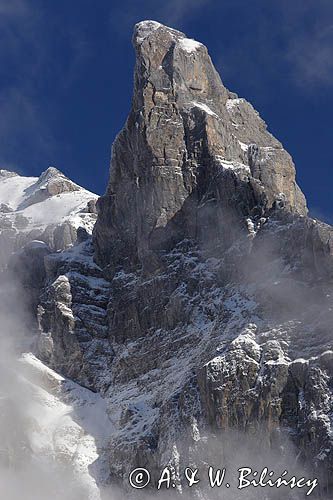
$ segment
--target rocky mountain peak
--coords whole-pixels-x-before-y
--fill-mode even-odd
[[[49,197],[64,193],[83,190],[83,189],[65,176],[61,171],[54,167],[50,167],[43,172],[38,179],[26,192],[27,195],[19,208],[22,209],[34,204],[40,202]]]
[[[224,88],[204,46],[180,33],[151,20],[135,26],[134,45],[137,54],[132,108],[125,125],[114,143],[108,188],[98,204],[98,218],[91,243],[89,233],[95,221],[94,195],[77,186],[52,167],[38,178],[0,178],[0,247],[10,252],[24,248],[11,256],[11,267],[29,297],[28,304],[38,328],[36,343],[38,356],[56,373],[46,369],[30,355],[27,364],[39,372],[52,388],[56,377],[60,384],[58,395],[70,399],[73,411],[66,406],[66,419],[51,427],[46,417],[45,431],[51,442],[51,453],[86,477],[84,484],[95,486],[91,496],[83,492],[84,498],[101,499],[105,485],[123,485],[125,498],[138,498],[129,485],[129,475],[136,467],[147,467],[152,473],[151,484],[157,484],[159,472],[168,465],[179,493],[188,496],[183,471],[191,464],[203,471],[208,464],[223,463],[227,470],[235,470],[246,462],[254,469],[289,470],[291,476],[308,477],[305,468],[314,471],[321,484],[317,491],[320,498],[332,498],[333,484],[332,402],[333,358],[333,228],[307,216],[305,200],[296,183],[293,161],[250,104]],[[303,498],[303,491],[254,492],[245,495],[248,500],[283,497],[287,500]],[[195,496],[211,500],[221,494],[201,483]],[[23,202],[36,193],[44,193],[46,198],[21,209]],[[45,407],[59,408],[58,401],[45,396]],[[69,414],[83,417],[78,428],[67,418]],[[2,279],[2,305],[9,303]],[[80,384],[77,400],[74,380]],[[71,380],[57,377],[57,371]]]
[[[305,199],[295,181],[295,169],[291,157],[267,130],[264,122],[250,104],[226,89],[213,65],[205,45],[187,38],[184,34],[153,21],[144,21],[135,26],[133,42],[136,53],[133,102],[126,124],[113,145],[109,185],[105,195],[99,202],[99,218],[95,230],[95,242],[97,261],[103,265],[124,261],[150,268],[159,267],[157,255],[161,248],[169,248],[182,239],[187,238],[203,241],[214,239],[214,244],[228,249],[241,231],[247,231],[247,220],[252,217],[253,223],[276,208],[303,215],[307,212]]]
[[[138,23],[134,26],[133,41],[133,45],[140,45],[145,39],[158,30],[160,31],[162,30],[170,35],[174,40],[187,37],[184,33],[174,29],[166,26],[156,21],[152,20],[145,20]]]
[[[42,173],[39,178],[39,182],[43,182],[52,178],[57,177],[66,177],[60,170],[55,167],[51,166],[50,166],[43,172]]]
[[[139,87],[134,89],[134,98],[141,93],[140,89],[141,77],[145,77],[155,88],[156,92],[166,93],[166,89],[175,87],[177,101],[182,99],[184,105],[192,106],[192,98],[195,99],[199,95],[205,99],[212,98],[211,94],[219,93],[224,102],[228,96],[228,91],[222,86],[220,78],[211,61],[206,48],[203,44],[189,38],[183,33],[153,21],[144,21],[135,25],[133,43],[137,56],[135,76],[139,78]]]
[[[95,204],[97,195],[86,190],[69,179],[60,171],[54,167],[49,167],[38,177],[27,177],[5,170],[0,170],[0,269],[7,264],[8,257],[13,250],[18,250],[32,240],[41,240],[48,244],[52,250],[66,248],[72,245],[77,239],[77,231],[81,226],[90,234],[96,221]]]

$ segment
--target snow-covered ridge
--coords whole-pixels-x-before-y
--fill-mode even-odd
[[[13,251],[32,239],[41,239],[57,250],[70,245],[76,237],[75,232],[79,227],[83,227],[88,233],[92,232],[96,219],[95,202],[99,196],[79,186],[54,167],[50,167],[38,177],[28,177],[4,170],[0,170],[0,234],[7,238],[13,239],[20,231],[20,243],[15,242],[12,246]],[[64,228],[57,231],[68,235],[57,236],[59,244],[53,245],[54,239],[53,233],[60,225]],[[59,238],[66,241],[59,243]]]
[[[69,179],[60,171],[53,167],[50,167],[38,177],[29,177],[21,176],[13,172],[2,170],[0,172],[0,203],[5,204],[12,210],[17,211],[23,211],[25,207],[35,204],[57,195],[75,192],[80,192],[85,197],[96,200],[97,196],[76,184]]]
[[[15,172],[9,171],[5,169],[0,169],[0,179],[1,177],[5,178],[10,177],[17,176],[19,175]]]

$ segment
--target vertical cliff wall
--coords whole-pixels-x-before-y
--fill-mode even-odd
[[[250,104],[226,89],[213,65],[205,45],[187,38],[184,34],[152,21],[147,21],[136,25],[133,40],[136,56],[132,108],[126,123],[113,145],[109,185],[105,195],[99,200],[99,218],[94,231],[97,261],[103,265],[129,261],[152,269],[156,264],[156,250],[168,248],[185,237],[196,238],[203,241],[215,238],[226,248],[231,245],[239,231],[244,229],[246,217],[259,218],[277,204],[294,213],[306,214],[305,199],[295,181],[295,170],[291,157],[267,130],[264,122]]]

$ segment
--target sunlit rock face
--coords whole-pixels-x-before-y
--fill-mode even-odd
[[[283,206],[293,213],[306,214],[305,198],[295,182],[295,170],[291,157],[266,129],[266,125],[249,103],[230,92],[224,87],[204,45],[188,38],[182,33],[151,21],[137,24],[133,37],[136,59],[132,108],[125,126],[113,144],[110,179],[106,194],[99,201],[100,215],[95,230],[96,255],[99,262],[113,265],[126,257],[130,261],[150,268],[157,264],[156,251],[173,245],[185,237],[194,238],[204,241],[215,239],[227,249],[245,227],[245,217],[259,218],[276,205]]]

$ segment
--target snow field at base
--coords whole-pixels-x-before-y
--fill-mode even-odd
[[[32,198],[32,195],[45,192],[47,183],[51,180],[64,180],[71,182],[59,172],[55,169],[49,168],[46,173],[50,171],[50,175],[45,175],[45,171],[39,178],[33,177],[24,177],[17,175],[6,176],[2,175],[0,178],[0,203],[8,206],[13,211],[3,214],[4,218],[12,222],[14,229],[18,223],[16,218],[21,216],[26,219],[26,226],[19,227],[20,232],[27,233],[33,230],[44,230],[49,225],[56,225],[68,223],[76,229],[81,226],[85,228],[89,234],[92,232],[96,220],[96,216],[87,211],[87,203],[92,200],[97,200],[98,196],[81,187],[77,186],[77,190],[63,192],[52,196],[50,194],[45,200],[33,202],[24,208],[21,209],[27,201]]]
[[[100,500],[100,490],[99,485],[107,481],[107,467],[104,455],[108,444],[108,438],[112,432],[112,425],[107,415],[105,402],[101,396],[61,376],[45,365],[31,353],[24,353],[20,360],[21,370],[20,381],[29,395],[30,403],[26,410],[26,418],[28,423],[27,432],[32,454],[36,461],[50,460],[61,465],[68,464],[74,478],[86,493],[87,500]]]

